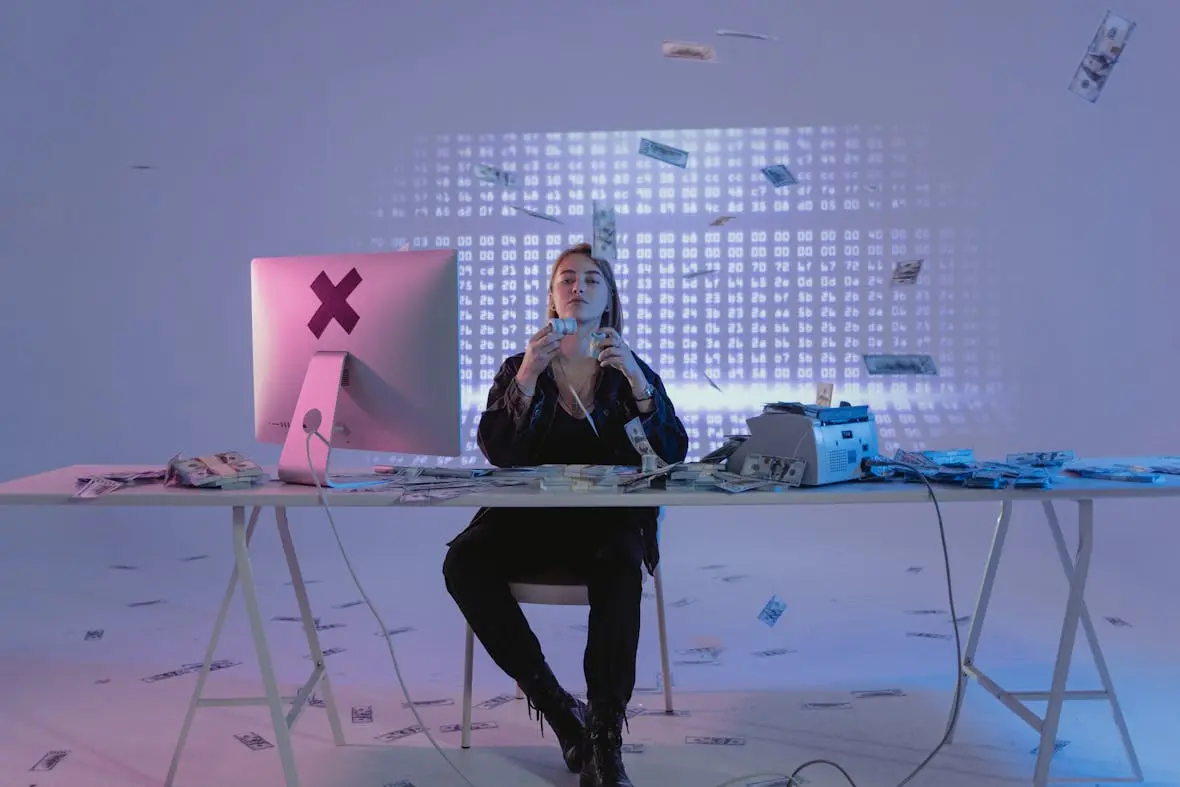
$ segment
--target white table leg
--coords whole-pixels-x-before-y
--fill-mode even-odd
[[[1098,641],[1097,633],[1084,598],[1080,606],[1080,621],[1088,643],[1103,689],[1098,698],[1104,698],[1110,703],[1114,722],[1119,732],[1135,781],[1143,781],[1143,772],[1131,739],[1128,727],[1115,691],[1108,667]],[[1043,507],[1067,580],[1072,581],[1075,574],[1075,565],[1071,557],[1052,501],[1043,501]]]
[[[952,708],[948,724],[948,743],[952,741],[965,698],[965,692],[978,647],[998,568],[1011,519],[1012,509],[1012,501],[1004,501],[998,518],[977,602],[971,619],[958,680],[957,690],[960,701]]]
[[[178,768],[180,759],[194,720],[196,711],[200,704],[210,668],[239,578],[238,568],[235,564],[222,602],[187,711],[166,778],[164,787],[172,787]],[[260,507],[253,507],[245,531],[244,540],[247,550],[260,514]]]
[[[305,699],[309,698],[317,682],[321,683],[325,704],[334,741],[337,746],[346,745],[338,709],[324,661],[324,657],[312,613],[304,580],[291,537],[286,508],[279,506],[274,509],[280,538],[299,608],[312,660],[318,674],[313,673],[313,678],[304,689]],[[293,723],[294,717],[288,720]]]
[[[671,671],[666,626],[666,616],[664,602],[664,594],[660,566],[656,565],[653,575],[657,610],[657,621],[661,659],[661,668],[663,680],[663,689],[665,704],[665,713],[670,714],[674,712],[672,693],[672,675]]]
[[[299,778],[294,758],[289,725],[286,719],[262,619],[245,536],[245,516],[243,507],[233,507],[235,557],[264,689],[265,701],[270,713],[277,748],[282,765],[286,787],[299,787]]]
[[[1041,729],[1041,738],[1034,773],[1033,787],[1045,787],[1049,779],[1051,759],[1055,752],[1055,745],[1078,628],[1084,604],[1084,591],[1093,550],[1093,500],[1078,500],[1078,548],[1072,571],[1068,572],[1069,592],[1046,709]]]

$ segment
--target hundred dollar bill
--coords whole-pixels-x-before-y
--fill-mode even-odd
[[[776,164],[762,168],[761,172],[772,185],[776,189],[782,187],[792,185],[798,182],[796,178],[784,164]]]
[[[867,354],[863,356],[868,375],[937,375],[938,371],[934,361],[930,355],[906,354],[897,355],[881,354]]]
[[[521,213],[523,213],[532,217],[548,221],[559,224],[565,224],[561,220],[543,213],[518,205],[510,205],[509,207]]]
[[[595,201],[592,204],[593,222],[592,257],[613,262],[617,259],[616,236],[616,219],[614,207]]]
[[[722,215],[711,221],[709,226],[723,226],[732,220],[736,218],[736,216],[728,215]]]
[[[1076,453],[1072,450],[1062,450],[1058,451],[1011,453],[1006,454],[1005,463],[1021,467],[1032,467],[1045,468],[1060,467],[1067,463],[1076,459]]]
[[[825,382],[821,382],[817,386],[816,405],[821,408],[826,408],[831,406],[832,399],[834,391],[834,384]]]
[[[716,62],[716,52],[713,46],[699,43],[678,41],[663,41],[661,48],[662,54],[665,58],[691,60],[701,62]]]
[[[800,458],[792,458],[750,453],[745,457],[741,472],[741,476],[762,479],[795,487],[799,487],[806,467],[806,461]]]
[[[716,471],[708,476],[708,483],[732,494],[740,493],[768,485],[772,483],[766,479],[749,477],[730,473],[723,471]]]
[[[125,483],[113,479],[102,477],[93,477],[79,484],[72,497],[79,499],[92,499],[108,495],[123,487]]]
[[[745,738],[738,736],[686,736],[685,740],[685,744],[710,745],[741,746],[746,744]]]
[[[512,187],[516,185],[516,178],[514,173],[500,169],[484,164],[477,164],[475,167],[475,175],[478,180],[507,188]]]
[[[1096,102],[1111,74],[1114,66],[1118,61],[1136,24],[1129,20],[1108,11],[1095,34],[1073,77],[1069,87],[1070,92],[1092,103]]]
[[[685,151],[644,138],[641,138],[638,151],[639,155],[655,159],[683,169],[687,167],[689,153]]]
[[[682,279],[688,279],[717,274],[721,272],[719,268],[709,268],[707,269],[691,271],[682,274]]]
[[[767,35],[755,33],[729,30],[723,29],[716,30],[716,35],[720,37],[729,37],[765,41],[777,41],[775,37]]]
[[[891,283],[894,285],[911,285],[916,284],[919,275],[924,261],[923,259],[917,259],[898,262],[893,271]]]
[[[637,416],[627,422],[625,426],[626,433],[631,443],[641,457],[648,455],[657,457],[657,468],[665,467],[667,463],[660,459],[653,447],[652,447],[640,420]]]

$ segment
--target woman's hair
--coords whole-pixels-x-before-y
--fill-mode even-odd
[[[574,255],[583,255],[591,259],[600,272],[608,288],[608,302],[599,326],[613,329],[621,334],[623,319],[618,289],[611,264],[606,260],[593,257],[591,243],[581,243],[561,251],[554,263],[550,273],[548,289],[549,297],[547,314],[550,319],[557,316],[552,296],[552,288],[561,264],[567,257]]]

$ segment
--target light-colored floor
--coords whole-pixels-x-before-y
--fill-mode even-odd
[[[955,670],[953,641],[906,635],[952,632],[933,512],[917,505],[892,511],[810,510],[784,528],[779,512],[669,514],[662,542],[673,660],[691,661],[693,648],[720,648],[718,663],[674,665],[675,704],[688,716],[638,715],[625,740],[644,747],[626,759],[635,784],[710,787],[746,773],[789,772],[811,758],[835,759],[864,787],[895,785],[937,743],[946,720]],[[133,787],[161,785],[195,678],[190,674],[150,683],[141,679],[200,660],[230,568],[229,523],[200,512],[168,513],[166,521],[127,523],[91,510],[50,518],[33,529],[7,528],[0,544],[0,617],[5,620],[0,694],[0,786]],[[358,573],[390,627],[409,627],[392,639],[415,701],[443,701],[420,710],[446,754],[478,787],[577,784],[562,767],[551,731],[542,736],[520,701],[474,715],[498,726],[475,732],[472,750],[460,750],[457,733],[438,729],[461,718],[462,623],[442,586],[439,570],[445,540],[461,527],[469,511],[425,511],[397,524],[383,512],[342,512],[336,519]],[[323,708],[306,710],[293,735],[304,784],[313,787],[382,787],[405,779],[420,787],[463,785],[422,734],[379,745],[376,736],[412,724],[373,616],[359,600],[321,513],[295,512],[292,525],[313,605],[323,624],[342,624],[321,633],[323,646],[345,648],[327,660],[351,747],[334,748]],[[1130,505],[1115,522],[1112,508],[1099,510],[1099,542],[1089,601],[1150,785],[1180,785],[1180,683],[1172,666],[1180,645],[1175,576],[1145,520],[1150,512]],[[1018,514],[978,662],[1009,689],[1047,689],[1065,585],[1035,506]],[[970,687],[958,737],[911,784],[942,787],[1030,783],[1037,736],[976,686]],[[200,710],[177,779],[177,787],[252,787],[282,783],[276,750],[251,751],[233,736],[253,732],[273,741],[263,709],[213,708]],[[1126,770],[1110,713],[1098,702],[1067,705],[1060,737],[1070,743],[1053,758],[1055,775],[1125,774]],[[971,613],[995,512],[981,506],[946,507],[959,616]],[[528,608],[555,671],[571,690],[580,691],[585,608]],[[210,677],[210,695],[257,694],[261,691],[243,608],[237,600],[216,658],[243,662]],[[256,540],[254,561],[265,618],[298,615],[273,527],[266,519]],[[271,620],[268,631],[283,689],[292,694],[309,669],[299,624]],[[654,600],[647,599],[635,704],[660,709]],[[477,702],[513,689],[479,649],[475,671]],[[757,612],[773,593],[788,601],[788,610],[773,629],[757,621]],[[1092,687],[1097,682],[1083,647],[1070,687]],[[686,736],[741,736],[745,745],[720,747],[687,744]],[[844,785],[834,770],[817,766],[802,773],[810,785]],[[29,770],[53,749],[70,751],[50,772]],[[899,688],[905,696],[855,700],[851,691]],[[351,706],[373,706],[372,724],[351,724]],[[805,702],[850,701],[849,709],[806,710]],[[1106,616],[1124,618],[1131,626],[1113,626]]]

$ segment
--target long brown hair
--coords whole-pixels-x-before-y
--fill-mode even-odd
[[[588,257],[597,267],[608,287],[608,302],[600,322],[600,327],[613,329],[621,334],[622,330],[623,318],[617,284],[611,264],[606,260],[593,257],[591,243],[581,243],[564,250],[559,254],[552,267],[549,278],[548,291],[549,295],[547,315],[550,319],[557,316],[552,294],[553,285],[562,261],[571,255],[582,255]]]

